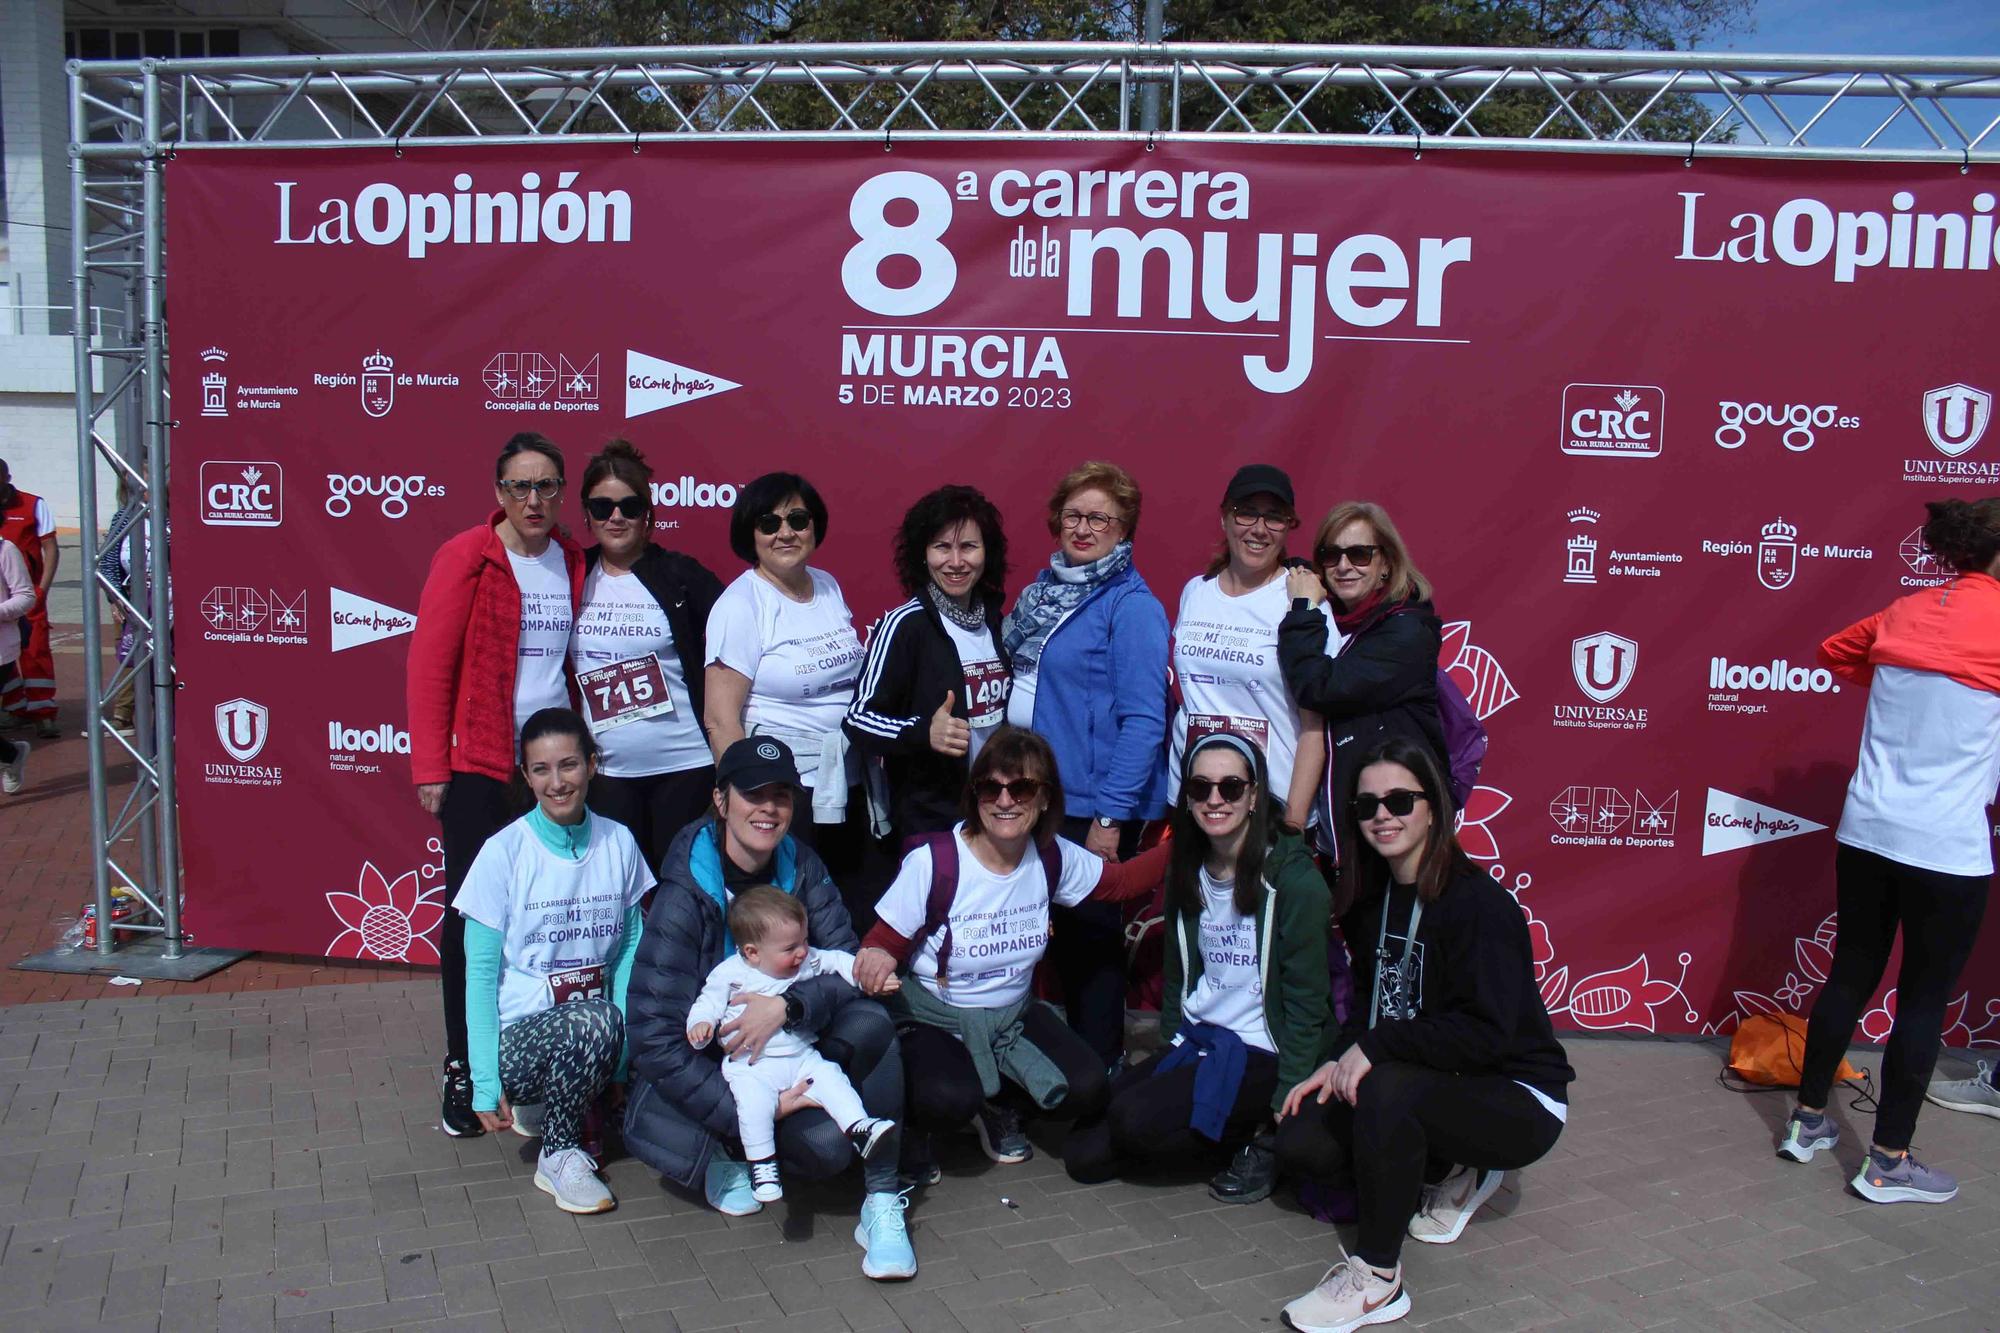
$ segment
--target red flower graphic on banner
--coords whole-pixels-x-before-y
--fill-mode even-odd
[[[356,892],[330,891],[325,895],[330,909],[344,928],[325,949],[326,956],[437,965],[441,957],[432,936],[445,912],[442,884],[424,891],[420,879],[437,875],[441,865],[409,870],[391,882],[370,862],[364,862],[357,877]],[[434,838],[429,845],[435,851],[440,846]]]
[[[1465,696],[1477,717],[1483,721],[1519,697],[1503,669],[1489,651],[1470,643],[1470,621],[1457,621],[1444,624],[1439,659],[1447,673]]]
[[[1457,831],[1460,844],[1470,858],[1482,861],[1497,861],[1501,855],[1496,839],[1489,826],[1491,821],[1512,804],[1512,798],[1509,794],[1496,788],[1481,785],[1475,787],[1468,798],[1465,809],[1458,813]]]

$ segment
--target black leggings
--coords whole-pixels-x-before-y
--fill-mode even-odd
[[[480,774],[455,772],[451,775],[439,813],[445,872],[446,909],[441,925],[439,943],[448,1059],[468,1061],[464,935],[464,918],[451,906],[472,863],[485,842],[518,815],[508,784]]]
[[[1824,1109],[1838,1064],[1850,1043],[1863,1008],[1882,978],[1900,923],[1904,948],[1896,986],[1896,1013],[1884,1054],[1874,1141],[1892,1151],[1908,1148],[1938,1053],[1943,1014],[1975,940],[1988,894],[1989,877],[1953,875],[1909,866],[1871,852],[1840,845],[1836,857],[1838,932],[1830,975],[1809,1019],[1799,1098],[1803,1104]]]
[[[1417,1209],[1424,1184],[1442,1180],[1455,1163],[1481,1170],[1516,1170],[1538,1160],[1554,1145],[1563,1124],[1524,1087],[1500,1075],[1461,1076],[1411,1064],[1385,1063],[1374,1066],[1361,1082],[1357,1106],[1331,1099],[1323,1106],[1311,1100],[1278,1128],[1277,1149],[1282,1168],[1295,1177],[1355,1185],[1359,1210],[1357,1256],[1383,1270],[1397,1265],[1409,1220]]]
[[[898,1052],[898,1036],[894,1022],[879,1002],[858,998],[840,1007],[814,1044],[823,1056],[843,1068],[870,1116],[900,1120],[904,1113],[904,1063]],[[840,1174],[854,1159],[854,1149],[846,1133],[824,1110],[813,1106],[777,1121],[777,1157],[785,1177],[818,1181]],[[900,1129],[891,1131],[862,1167],[868,1192],[896,1192]]]
[[[1108,1104],[1100,1115],[1076,1123],[1066,1141],[1063,1157],[1070,1177],[1081,1183],[1099,1183],[1151,1164],[1187,1165],[1220,1160],[1249,1140],[1269,1120],[1277,1076],[1277,1056],[1252,1047],[1246,1050],[1246,1066],[1220,1142],[1209,1140],[1190,1126],[1199,1060],[1156,1075],[1154,1071],[1167,1054],[1164,1050],[1124,1071],[1111,1081]]]
[[[712,808],[715,769],[711,764],[693,770],[633,777],[614,777],[600,774],[591,780],[586,800],[591,811],[627,826],[637,840],[648,867],[656,872],[672,839],[688,824],[706,815]]]
[[[962,1041],[940,1029],[921,1024],[905,1025],[902,1035],[908,1123],[922,1132],[958,1129],[972,1120],[986,1100],[976,1068]],[[1101,1113],[1110,1091],[1107,1075],[1095,1052],[1046,1004],[1031,1001],[1022,1018],[1023,1038],[1057,1065],[1068,1086],[1065,1096],[1051,1108],[1037,1108],[1023,1089],[1003,1078],[1000,1097],[1023,1111],[1034,1111],[1061,1119],[1085,1119]]]
[[[1093,1049],[1107,1068],[1118,1062],[1124,1049],[1126,1002],[1128,986],[1123,906],[1111,903],[1086,902],[1074,907],[1052,906],[1049,956],[1056,970],[1070,1024]],[[1118,850],[1121,861],[1136,854],[1143,822],[1135,820],[1121,826]],[[1093,820],[1079,817],[1064,819],[1062,835],[1081,845],[1090,832]]]

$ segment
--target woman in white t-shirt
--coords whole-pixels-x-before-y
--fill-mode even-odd
[[[860,755],[851,751],[841,724],[853,699],[864,653],[837,580],[808,562],[825,539],[828,509],[817,490],[801,475],[780,471],[755,478],[739,492],[730,523],[731,548],[752,567],[727,586],[710,612],[707,628],[705,716],[712,753],[717,757],[746,734],[769,735],[786,742],[796,757],[812,815],[793,824],[793,835],[814,848],[842,891],[858,928],[866,918],[860,911],[872,897],[861,881],[879,859],[872,844],[888,827],[875,828]]]
[[[906,1107],[904,1158],[907,1175],[924,1184],[937,1179],[928,1148],[930,1133],[974,1123],[988,1156],[998,1163],[1024,1162],[1033,1152],[1020,1126],[1025,1110],[1062,1118],[1094,1115],[1102,1106],[1108,1082],[1103,1061],[1051,1006],[1032,997],[1031,979],[1050,942],[1050,906],[1122,901],[1148,894],[1158,885],[1165,860],[1164,845],[1126,862],[1109,863],[1055,833],[1063,818],[1063,792],[1053,752],[1040,735],[1003,724],[972,763],[961,823],[912,850],[877,907],[877,920],[856,959],[856,983],[870,995],[900,966],[917,982],[884,999],[903,1031]]]
[[[1172,850],[1167,873],[1162,1031],[1167,1047],[1115,1077],[1104,1113],[1075,1126],[1064,1148],[1070,1177],[1091,1184],[1153,1165],[1230,1161],[1210,1184],[1211,1195],[1224,1203],[1251,1203],[1269,1196],[1277,1173],[1269,1131],[1288,1091],[1311,1075],[1334,1022],[1327,955],[1332,893],[1298,835],[1283,828],[1277,803],[1269,798],[1264,753],[1248,737],[1220,731],[1195,740],[1187,756],[1172,822]]]
[[[526,815],[502,828],[482,846],[452,904],[465,923],[466,993],[474,1109],[483,1128],[542,1138],[533,1182],[568,1213],[603,1213],[616,1205],[581,1142],[584,1116],[606,1087],[624,1082],[624,1011],[627,986],[642,927],[638,903],[655,882],[628,828],[587,812],[586,795],[596,763],[596,747],[582,719],[565,708],[550,708],[536,712],[523,727],[519,768],[537,803]],[[516,1106],[540,1105],[539,1125],[530,1128],[515,1117]]]
[[[1299,524],[1290,477],[1276,466],[1252,463],[1238,469],[1226,489],[1220,512],[1224,545],[1203,575],[1189,581],[1182,592],[1174,629],[1172,663],[1182,700],[1170,733],[1169,773],[1175,793],[1189,743],[1219,731],[1248,737],[1263,753],[1269,774],[1268,800],[1275,802],[1279,821],[1303,829],[1325,764],[1323,719],[1317,712],[1299,707],[1287,687],[1278,653],[1278,626],[1292,606],[1285,579],[1286,535]]]
[[[570,651],[581,707],[600,750],[597,776],[590,789],[591,809],[632,829],[651,867],[657,867],[676,833],[709,811],[715,765],[703,726],[706,620],[723,587],[715,575],[693,557],[658,546],[652,539],[651,470],[634,445],[614,439],[587,463],[582,483],[586,521],[598,545],[586,551],[587,570]]]

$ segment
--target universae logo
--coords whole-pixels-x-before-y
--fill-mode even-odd
[[[269,713],[266,707],[247,698],[240,697],[216,705],[213,713],[216,735],[225,752],[238,763],[248,763],[261,753],[269,739]]]

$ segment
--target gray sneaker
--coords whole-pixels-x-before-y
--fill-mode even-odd
[[[983,1104],[975,1117],[975,1126],[984,1151],[992,1161],[1002,1164],[1019,1164],[1033,1157],[1033,1147],[1023,1131],[1019,1113],[1011,1108],[990,1101]]]
[[[553,1196],[559,1208],[572,1214],[593,1214],[609,1211],[617,1205],[614,1196],[598,1177],[591,1157],[580,1149],[572,1148],[551,1153],[544,1151],[538,1156],[534,1180],[536,1187]]]
[[[1808,1163],[1818,1151],[1832,1149],[1838,1145],[1840,1136],[1838,1126],[1826,1115],[1809,1113],[1795,1107],[1782,1132],[1777,1145],[1778,1155],[1800,1163]]]
[[[512,1104],[512,1128],[515,1133],[524,1138],[532,1139],[541,1137],[546,1108],[544,1103]]]
[[[1871,1148],[1859,1171],[1852,1181],[1853,1188],[1863,1197],[1877,1203],[1915,1202],[1926,1203],[1945,1203],[1956,1197],[1957,1181],[1948,1174],[1920,1163],[1911,1153],[1906,1152],[1899,1158],[1887,1157]]]
[[[1926,1094],[1927,1100],[1949,1109],[2000,1118],[2000,1088],[1995,1087],[1993,1062],[1982,1060],[1977,1062],[1978,1074],[1972,1078],[1956,1080],[1938,1080],[1931,1083]]]

